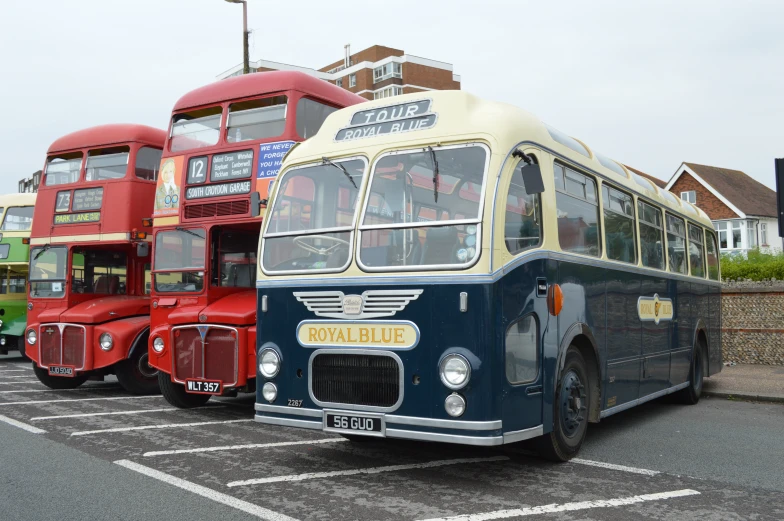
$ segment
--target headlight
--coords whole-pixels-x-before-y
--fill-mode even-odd
[[[26,337],[28,344],[32,345],[36,345],[35,344],[37,340],[37,336],[35,330],[31,329],[28,329]]]
[[[271,403],[276,399],[277,395],[277,388],[272,382],[268,382],[264,384],[262,390],[262,394],[264,399]]]
[[[461,355],[455,354],[449,354],[441,361],[440,368],[440,377],[443,384],[447,387],[454,390],[463,388],[468,382],[470,378],[470,365],[466,358]]]
[[[0,320],[0,328],[2,328],[3,322],[4,321]]]
[[[269,378],[273,378],[279,372],[280,366],[280,358],[276,351],[272,349],[264,349],[259,356],[259,370],[264,377]]]
[[[112,336],[108,333],[102,333],[99,339],[100,345],[102,350],[107,351],[111,350],[113,346],[113,340]]]
[[[153,341],[153,349],[156,353],[160,353],[163,351],[164,347],[164,341],[159,337],[155,337]]]
[[[5,336],[1,336],[3,337],[0,337],[0,345],[4,345],[6,344],[6,340]]]
[[[465,411],[466,407],[466,403],[463,397],[456,393],[453,393],[447,397],[445,401],[445,409],[448,414],[453,417],[458,417],[462,415]]]

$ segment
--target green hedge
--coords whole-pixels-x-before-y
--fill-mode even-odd
[[[764,253],[757,250],[751,250],[745,258],[740,255],[722,255],[721,262],[721,269],[722,277],[725,281],[730,280],[750,280],[757,281],[768,279],[784,280],[784,252],[768,253]]]

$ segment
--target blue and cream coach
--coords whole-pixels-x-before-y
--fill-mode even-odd
[[[563,461],[577,453],[589,423],[659,396],[675,392],[687,404],[699,400],[703,378],[720,371],[720,286],[716,236],[705,213],[517,108],[452,90],[399,96],[340,110],[329,116],[317,135],[292,149],[285,159],[264,220],[258,267],[258,389],[255,420],[264,423],[337,432],[351,439],[373,436],[493,446],[538,437],[544,454]]]

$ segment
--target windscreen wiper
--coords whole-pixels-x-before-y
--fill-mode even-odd
[[[36,260],[51,247],[49,243],[46,243],[39,252],[38,251],[33,259],[34,260]]]
[[[435,152],[431,145],[426,148],[430,153],[433,164],[433,175],[434,197],[434,202],[437,203],[438,197],[439,173],[439,168]]]
[[[206,238],[190,230],[179,226],[174,229],[176,230],[202,239]]]
[[[334,163],[326,157],[322,157],[322,164],[327,164],[339,169],[343,171],[344,174],[349,180],[356,190],[358,187],[353,179],[353,177],[349,174],[347,170],[343,165]]]

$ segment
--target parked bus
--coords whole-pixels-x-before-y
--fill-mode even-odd
[[[35,373],[42,383],[54,389],[76,388],[89,378],[102,379],[104,375],[113,373],[125,389],[134,393],[158,392],[157,373],[148,363],[150,252],[151,215],[165,132],[148,126],[115,124],[94,127],[72,133],[57,140],[49,147],[34,215],[31,239],[28,304],[27,355],[33,360]]]
[[[8,350],[17,350],[25,357],[25,345],[24,336],[27,312],[26,288],[29,257],[29,239],[36,194],[30,193],[18,193],[0,196],[0,275],[2,279],[0,286],[0,354],[7,354]]]
[[[227,79],[195,90],[183,96],[174,107],[155,200],[153,277],[150,352],[151,364],[158,369],[161,391],[168,402],[181,409],[205,404],[212,395],[234,394],[238,391],[255,391],[256,296],[255,292],[256,254],[261,222],[259,201],[265,199],[286,152],[296,143],[313,135],[327,116],[337,109],[365,101],[360,97],[324,81],[299,72],[263,72]]]
[[[546,456],[564,461],[578,453],[589,423],[665,394],[676,393],[686,403],[698,402],[704,377],[721,371],[720,288],[716,235],[705,213],[520,109],[453,90],[404,95],[338,111],[328,118],[317,135],[293,150],[283,163],[263,226],[258,274],[258,361],[257,422],[337,432],[351,439],[371,436],[495,446],[535,438]]]

